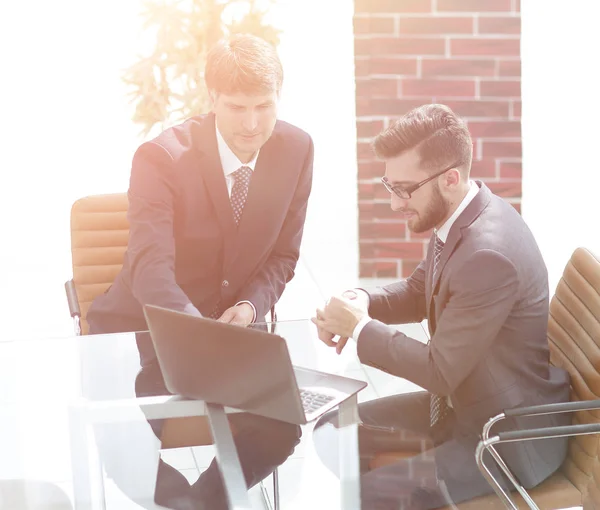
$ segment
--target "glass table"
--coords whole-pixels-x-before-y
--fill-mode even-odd
[[[0,342],[0,508],[2,508],[2,482],[42,483],[66,487],[76,508],[124,508],[106,497],[106,485],[109,480],[118,487],[121,501],[125,498],[143,508],[162,508],[153,504],[160,445],[146,418],[209,415],[217,452],[232,508],[251,508],[233,445],[225,414],[234,410],[178,398],[171,395],[136,398],[134,384],[140,365],[137,343],[150,342],[148,332]],[[315,326],[308,320],[277,322],[276,333],[285,339],[294,365],[359,378],[362,372],[354,344],[350,342],[341,356],[318,340]],[[343,470],[340,474],[340,503],[343,509],[359,508],[358,451],[356,432],[356,398],[339,407],[345,424],[341,436],[344,446],[340,451]],[[23,489],[24,497],[36,497],[35,489]],[[311,433],[304,433],[302,443],[311,442]]]

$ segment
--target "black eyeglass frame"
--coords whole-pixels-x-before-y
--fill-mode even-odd
[[[396,194],[399,198],[404,199],[410,199],[413,193],[427,183],[438,177],[451,169],[456,168],[456,163],[450,166],[439,172],[434,174],[418,183],[405,187],[398,185],[392,186],[386,176],[382,177],[381,180],[388,192]]]

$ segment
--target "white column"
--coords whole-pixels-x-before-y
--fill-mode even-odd
[[[600,255],[600,132],[600,30],[597,23],[600,18],[600,2],[593,0],[557,1],[523,0],[522,5],[522,52],[523,74],[522,78],[523,120],[523,216],[535,234],[549,269],[550,288],[552,293],[573,250],[579,246],[585,246]]]

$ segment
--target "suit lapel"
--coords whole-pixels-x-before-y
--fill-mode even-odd
[[[428,252],[429,261],[428,292],[427,308],[430,312],[429,317],[433,317],[431,308],[433,297],[436,293],[436,289],[447,262],[459,245],[463,235],[463,229],[467,228],[483,211],[490,201],[491,193],[487,187],[481,181],[476,181],[480,189],[477,194],[462,213],[461,213],[452,226],[442,252],[436,274],[435,280],[432,280],[433,258],[433,235],[430,241]]]
[[[283,151],[278,150],[278,135],[275,131],[272,136],[261,149],[253,172],[248,194],[240,222],[237,228],[237,233],[232,251],[226,255],[227,266],[232,267],[231,263],[235,257],[251,257],[250,251],[255,247],[262,249],[264,243],[261,242],[262,234],[271,230],[271,225],[278,224],[275,219],[286,213],[288,207],[282,200],[280,190],[285,189],[289,186],[288,177],[285,170],[289,165],[286,161]]]
[[[195,126],[192,137],[194,147],[198,150],[200,157],[201,174],[208,190],[208,194],[216,212],[218,221],[224,234],[226,251],[233,241],[237,230],[229,197],[226,183],[218,151],[216,136],[214,115],[210,114]]]

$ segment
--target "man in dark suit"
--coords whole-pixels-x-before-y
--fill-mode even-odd
[[[164,132],[138,149],[133,160],[128,196],[130,232],[123,268],[109,291],[94,301],[87,316],[91,333],[147,330],[143,312],[143,305],[153,304],[242,326],[262,320],[281,295],[287,282],[291,280],[297,262],[312,179],[313,144],[309,135],[298,128],[276,119],[278,102],[283,76],[281,64],[273,47],[256,36],[238,35],[216,45],[207,56],[205,78],[212,102],[212,114],[192,118]],[[235,423],[235,439],[247,482],[251,486],[269,474],[288,457],[299,440],[300,430],[295,426],[242,414],[229,419]],[[195,498],[194,507],[215,509],[228,508],[217,466],[214,462],[189,492]],[[135,385],[138,395],[167,394],[151,344],[139,341],[142,368]],[[168,490],[170,483],[164,483],[166,496],[156,495],[161,504],[185,507],[188,492],[181,494],[187,482],[162,463],[160,472],[179,480],[178,490]],[[152,422],[153,428],[160,438],[161,423]]]
[[[386,397],[361,404],[359,411],[362,424],[359,430],[361,461],[365,469],[361,481],[362,509],[427,509],[457,503],[492,491],[476,467],[474,453],[484,422],[511,407],[569,401],[568,374],[549,365],[547,331],[549,297],[546,267],[533,235],[513,207],[495,195],[483,183],[469,180],[473,144],[465,124],[445,105],[427,105],[411,111],[377,137],[373,145],[377,155],[386,161],[386,176],[382,179],[391,196],[391,208],[403,215],[410,231],[417,233],[433,230],[426,258],[407,280],[372,290],[357,289],[331,299],[313,320],[318,326],[320,339],[341,352],[349,337],[355,338],[360,362],[413,382],[428,391]],[[498,450],[525,488],[537,485],[558,468],[566,455],[566,438],[506,444]],[[407,336],[388,325],[422,321],[427,318],[431,338],[427,345]],[[545,416],[534,419],[509,420],[504,428],[536,427],[566,424],[570,417]],[[403,460],[365,472],[368,464],[376,452],[416,452]],[[314,439],[332,444],[328,436],[335,432],[336,421],[332,414],[320,420]]]

